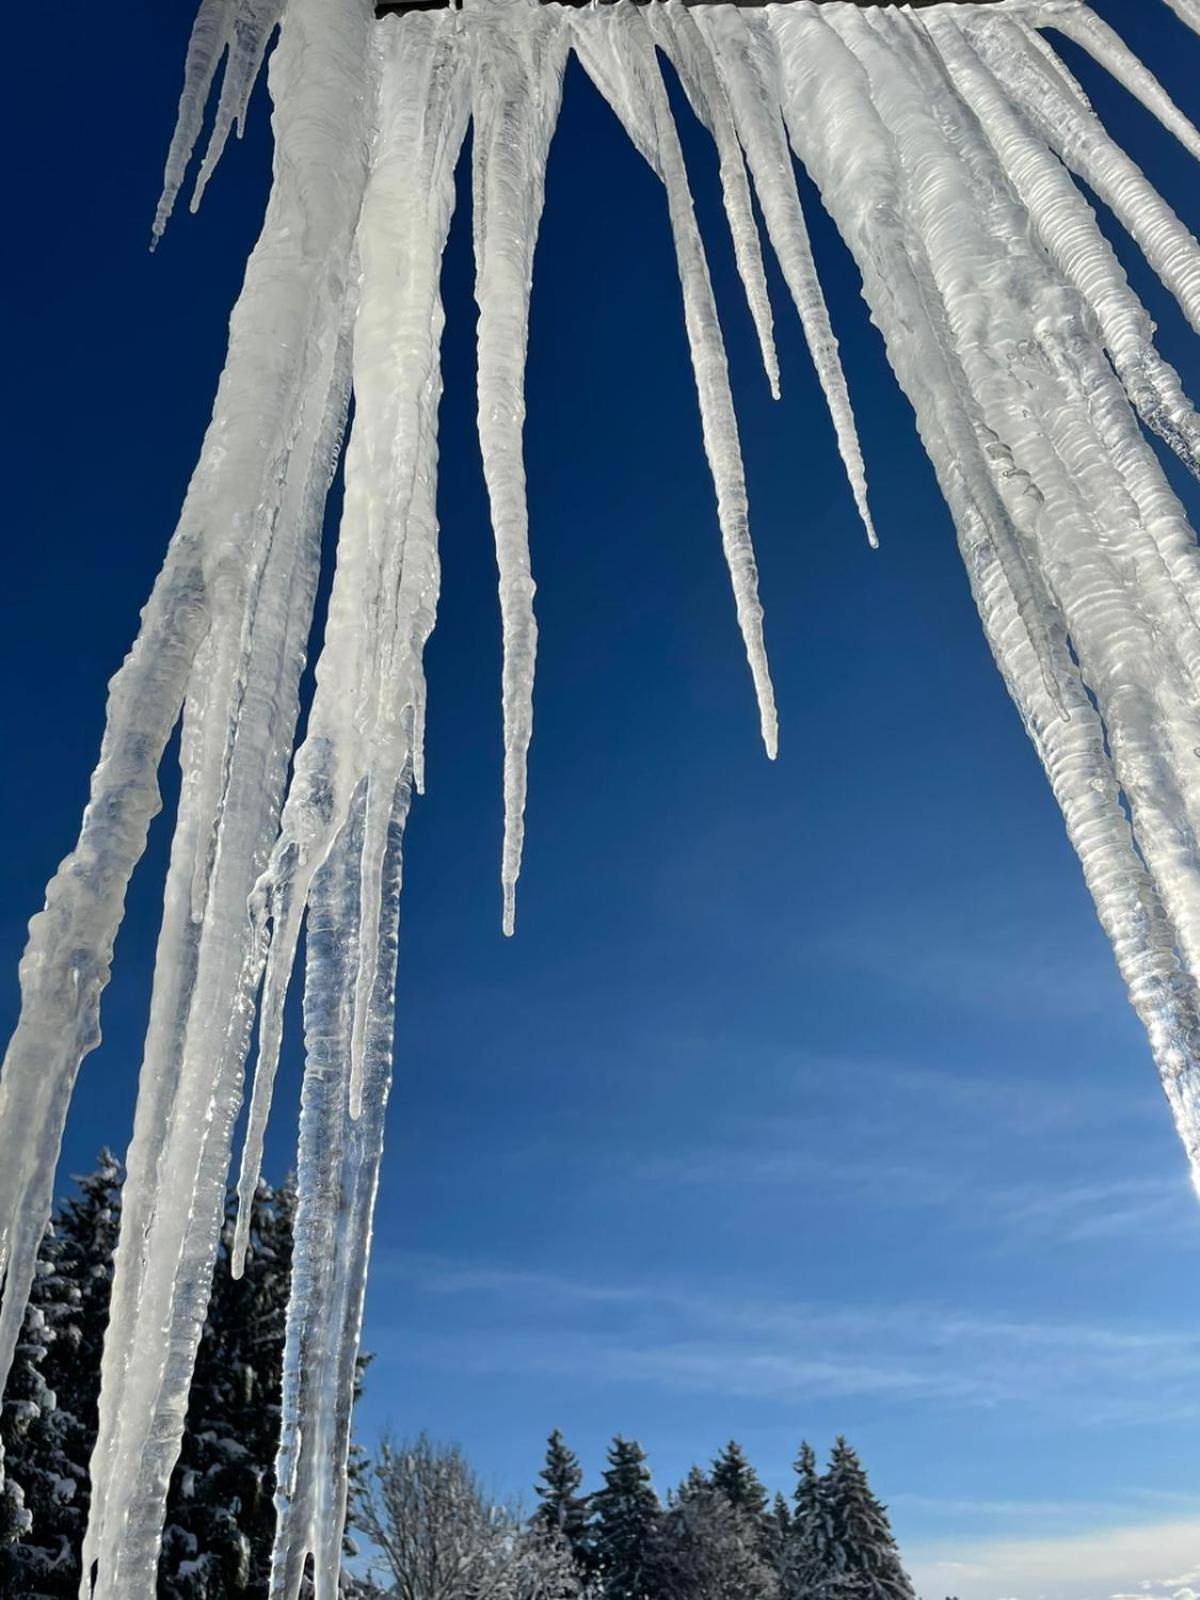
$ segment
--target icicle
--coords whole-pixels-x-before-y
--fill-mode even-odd
[[[1023,30],[1030,48],[1042,59],[1045,68],[1066,94],[1088,110],[1093,110],[1092,104],[1083,86],[1052,46],[1034,26]]]
[[[710,131],[717,149],[724,205],[734,247],[735,258],[755,327],[772,397],[779,399],[779,369],[773,334],[773,322],[760,242],[743,156],[732,120],[729,103],[709,51],[688,8],[655,3],[646,7],[646,18],[657,43],[673,64],[695,116]]]
[[[329,224],[313,230],[314,259],[300,259],[279,234],[279,217],[290,187],[283,183],[261,243],[248,266],[245,291],[231,322],[230,352],[205,444],[171,547],[143,616],[138,642],[110,686],[107,728],[78,845],[48,886],[45,910],[30,923],[30,940],[22,965],[22,1012],[0,1080],[0,1254],[7,1253],[7,1273],[0,1327],[0,1381],[6,1374],[52,1192],[53,1176],[66,1108],[80,1061],[98,1040],[98,1010],[130,874],[143,849],[148,825],[159,806],[156,769],[180,708],[197,651],[211,622],[217,574],[246,564],[256,547],[253,507],[277,497],[306,376],[323,354],[309,350],[313,298],[328,269],[322,257]],[[301,94],[283,120],[288,129],[303,130],[307,99]],[[259,310],[273,296],[281,303],[274,322]]]
[[[1048,0],[1030,20],[1038,27],[1052,27],[1081,46],[1167,128],[1194,157],[1200,158],[1200,134],[1190,119],[1177,107],[1158,80],[1110,26],[1088,6],[1072,0]]]
[[[348,2],[342,14],[321,0],[294,0],[272,74],[280,143],[279,168],[268,217],[234,324],[232,374],[238,371],[239,318],[248,320],[266,347],[253,346],[255,390],[242,375],[235,418],[266,459],[260,463],[239,443],[238,503],[254,510],[228,525],[210,508],[209,520],[234,542],[240,562],[260,575],[245,588],[245,625],[213,631],[193,677],[184,747],[184,786],[156,967],[155,991],[123,1202],[123,1224],[105,1352],[84,1571],[97,1564],[95,1595],[107,1600],[152,1589],[166,1488],[178,1448],[195,1349],[203,1324],[250,1023],[253,930],[244,914],[248,893],[270,850],[292,739],[320,545],[321,512],[336,456],[346,397],[337,355],[346,305],[349,255],[365,167],[364,18],[358,59],[326,48],[352,39],[358,7]],[[227,715],[225,706],[194,690],[218,674],[212,655],[242,631],[247,641],[237,728],[203,923],[191,917],[192,868],[203,823],[196,802],[204,787],[197,760],[213,744],[204,720]],[[227,447],[239,442],[219,397],[213,431]]]
[[[236,20],[215,120],[190,204],[193,213],[198,210],[208,183],[223,153],[230,132],[236,122],[239,138],[244,130],[244,121],[249,99],[257,79],[270,37],[280,18],[286,0],[239,0],[239,12]]]
[[[424,653],[439,598],[436,498],[442,259],[454,201],[454,170],[474,105],[480,435],[496,536],[504,636],[506,930],[520,861],[536,633],[521,445],[531,269],[567,38],[665,188],[718,517],[769,754],[777,741],[738,435],[711,281],[654,41],[662,43],[716,143],[735,253],[774,388],[770,314],[746,163],[814,357],[859,508],[870,530],[861,452],[779,117],[818,184],[863,272],[864,290],[946,496],[989,642],[1046,769],[1157,1063],[1200,1187],[1200,872],[1200,561],[1194,536],[1124,396],[1197,471],[1200,423],[1085,199],[1057,158],[1108,204],[1200,331],[1200,246],[1105,129],[1037,26],[1059,27],[1087,49],[1196,155],[1200,134],[1111,30],[1084,7],[1058,0],[944,8],[779,5],[755,17],[618,4],[577,11],[499,0],[374,22],[367,0],[289,0],[271,75],[278,145],[272,201],[231,326],[230,353],[202,456],[133,652],[111,683],[105,740],[77,847],[52,880],[21,966],[22,1014],[0,1080],[0,1379],[9,1367],[50,1198],[66,1106],[83,1055],[91,1048],[127,883],[158,805],[156,768],[182,706],[182,801],[171,855],[105,1350],[83,1593],[110,1600],[152,1592],[164,1503],[208,1294],[256,987],[262,979],[260,1053],[242,1160],[234,1267],[242,1269],[292,965],[308,911],[306,1042],[294,1290],[289,1316],[272,1600],[296,1600],[311,1555],[315,1600],[336,1596],[357,1343],[391,1062],[401,840],[413,786],[423,785]],[[153,234],[160,236],[188,166],[219,61],[227,62],[196,201],[247,103],[283,0],[201,0]],[[357,403],[333,593],[308,729],[281,809],[317,573],[321,515],[346,413],[351,366]],[[1200,28],[1199,0],[1169,0],[1179,17]]]
[[[506,6],[472,16],[474,46],[473,143],[474,233],[478,308],[478,426],[496,544],[503,639],[504,773],[505,829],[502,872],[504,933],[514,932],[516,884],[521,864],[537,636],[530,562],[522,435],[525,412],[524,381],[534,251],[544,198],[546,160],[557,119],[569,36],[560,9]]]
[[[296,1600],[308,1552],[314,1557],[315,1600],[334,1596],[345,1503],[345,1462],[363,1279],[390,1062],[400,826],[407,810],[422,650],[436,604],[436,420],[440,389],[440,265],[455,197],[454,172],[468,117],[470,86],[460,15],[444,10],[389,19],[378,30],[382,67],[378,140],[360,227],[362,278],[355,345],[356,418],[347,458],[345,507],[329,621],[309,728],[285,811],[279,847],[301,863],[290,879],[288,917],[298,917],[311,891],[306,998],[307,1052],[297,1226],[297,1274],[289,1317],[271,1600]],[[372,807],[388,821],[382,853],[371,843]]]
[[[1167,0],[1167,3],[1179,18],[1179,19],[1200,34],[1200,0]]]
[[[898,374],[916,410],[919,429],[956,519],[983,517],[992,531],[991,536],[1054,704],[1062,706],[1045,622],[1043,589],[1027,561],[1025,525],[1030,508],[1015,479],[993,480],[991,464],[994,439],[979,417],[956,358],[931,320],[937,293],[918,251],[910,252],[899,225],[901,204],[890,139],[882,132],[859,68],[823,18],[790,13],[770,16],[786,76],[782,94],[786,125],[796,151],[836,213],[834,187],[850,186],[867,197],[869,205],[853,236],[847,232],[847,218],[838,214],[839,225],[863,272],[872,313],[878,317],[881,302],[893,306],[892,316],[922,330],[922,361]],[[814,164],[808,106],[836,93],[838,100],[825,113],[852,130],[835,165]],[[824,63],[821,78],[810,76],[805,50]],[[871,294],[868,267],[883,274],[885,286]],[[931,441],[943,437],[950,443],[937,449]],[[847,166],[851,149],[859,158]],[[887,323],[882,326],[892,352]]]
[[[698,11],[698,23],[708,40],[727,89],[773,245],[798,312],[834,427],[840,452],[859,514],[872,547],[879,545],[868,505],[865,467],[838,348],[816,268],[779,109],[779,91],[775,54],[765,18],[744,14],[731,7],[718,6]]]
[[[1072,301],[1029,247],[973,118],[934,68],[919,25],[908,17],[834,18],[867,69],[880,113],[896,138],[913,208],[969,381],[1000,441],[1041,502],[1034,526],[1037,556],[1053,588],[1084,675],[1105,720],[1117,776],[1131,802],[1135,833],[1190,965],[1200,957],[1200,888],[1194,870],[1194,832],[1200,812],[1196,749],[1200,744],[1195,704],[1196,636],[1152,537],[1139,491],[1158,470],[1134,422]],[[1188,1144],[1200,1149],[1200,1130],[1192,1128]]]
[[[391,1066],[397,909],[400,889],[400,839],[410,797],[407,777],[399,785],[386,856],[377,942],[381,957],[368,1028],[361,1115],[349,1117],[349,1042],[344,996],[355,984],[363,810],[361,796],[352,803],[346,826],[313,885],[308,925],[308,972],[305,995],[306,1061],[300,1135],[300,1182],[284,1370],[281,1443],[277,1469],[277,1524],[270,1590],[271,1600],[295,1600],[301,1589],[307,1555],[312,1554],[313,1600],[335,1600],[346,1507],[346,1469],[360,1325]]]
[[[352,797],[364,784],[363,939],[352,1010],[351,1107],[356,1114],[360,1100],[365,1014],[372,982],[382,865],[378,819],[390,817],[394,788],[412,756],[414,710],[424,700],[421,653],[434,621],[438,584],[435,494],[442,310],[438,289],[440,263],[453,203],[453,168],[465,131],[470,89],[456,13],[445,12],[383,25],[377,34],[384,61],[379,138],[358,234],[363,278],[355,336],[354,377],[357,415],[347,454],[345,503],[324,645],[317,666],[317,689],[270,865],[255,896],[274,924],[261,1008],[270,1025],[260,1041],[251,1127],[265,1123],[278,1048],[278,1027],[310,887],[345,822]],[[243,1199],[253,1194],[258,1156],[249,1142],[241,1180]]]
[[[1132,160],[1107,133],[1095,115],[1068,93],[1029,42],[1037,36],[1000,11],[981,20],[974,16],[962,19],[979,51],[1008,94],[1029,117],[1058,155],[1109,207],[1138,244],[1195,329],[1200,332],[1200,246]]]
[[[924,21],[964,99],[973,108],[1051,256],[1067,278],[1086,299],[1097,320],[1106,347],[1128,395],[1147,424],[1157,431],[1193,472],[1200,476],[1200,421],[1175,372],[1154,349],[1152,319],[1132,289],[1093,212],[1061,163],[1005,96],[951,15],[934,13]]]
[[[161,237],[171,214],[202,125],[205,107],[217,65],[227,46],[233,27],[237,0],[202,0],[190,37],[176,122],[165,166],[163,185],[152,229],[152,250]]]
[[[1061,621],[1050,607],[1042,637],[1049,663],[1033,649],[1027,622],[1028,598],[1018,609],[1000,534],[1008,515],[997,492],[1009,494],[1009,506],[1027,518],[1032,507],[1028,493],[1011,494],[1014,478],[995,472],[995,446],[969,390],[919,237],[912,231],[892,134],[879,124],[871,83],[846,57],[845,47],[822,16],[782,6],[770,16],[784,66],[787,122],[799,155],[814,177],[863,273],[864,291],[898,377],[916,410],[919,429],[958,527],[960,547],[993,651],[1044,762],[1136,1006],[1145,1023],[1192,1161],[1200,1158],[1195,1132],[1198,1028],[1194,982],[1177,967],[1176,936],[1131,840],[1107,752],[1106,736],[1067,648]],[[1058,705],[1047,696],[1047,679],[1058,684]]]
[[[644,19],[628,0],[572,17],[574,46],[589,75],[619,117],[636,146],[661,178],[666,190],[685,308],[685,319],[699,396],[705,446],[716,487],[724,548],[733,583],[736,606],[758,699],[762,735],[769,758],[777,754],[777,719],[762,633],[762,611],[757,592],[757,571],[749,532],[746,490],[722,338],[704,252],[694,214],[683,159],[666,94]]]

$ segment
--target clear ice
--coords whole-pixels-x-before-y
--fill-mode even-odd
[[[858,514],[875,542],[863,456],[792,165],[804,165],[858,265],[864,295],[948,504],[986,637],[1047,775],[1153,1055],[1194,1176],[1200,1184],[1200,566],[1195,536],[1147,438],[1148,429],[1200,477],[1200,420],[1088,200],[1099,196],[1200,333],[1200,245],[1104,125],[1053,44],[1056,31],[1087,52],[1197,157],[1200,134],[1146,66],[1082,0],[1010,0],[909,9],[801,0],[755,8],[622,1],[580,9],[513,0],[375,18],[367,0],[201,0],[152,233],[157,243],[183,187],[219,72],[220,91],[191,203],[198,205],[268,53],[276,151],[272,197],[230,326],[229,352],[200,459],[132,650],[110,684],[106,730],[78,840],[50,883],[20,967],[22,1010],[0,1077],[0,1380],[8,1373],[50,1201],[63,1125],[80,1061],[99,1039],[99,1007],[129,881],[160,803],[156,772],[180,718],[182,782],[135,1117],[102,1383],[83,1594],[113,1600],[153,1591],[166,1489],[179,1446],[256,1020],[257,1057],[237,1180],[245,1211],[257,1180],[292,968],[306,926],[305,1035],[294,1278],[288,1328],[271,1600],[296,1600],[310,1559],[315,1600],[337,1595],[355,1365],[392,1060],[402,830],[423,773],[424,648],[436,620],[440,269],[469,125],[478,324],[478,427],[496,547],[503,644],[503,927],[512,932],[522,849],[537,637],[523,453],[524,375],[535,248],[567,61],[572,51],[663,186],[721,538],[768,754],[778,741],[741,454],[722,331],[663,64],[714,141],[734,251],[772,393],[780,386],[763,249],[773,250],[805,335]],[[337,564],[305,738],[294,750],[325,504],[354,396]],[[1200,32],[1200,0],[1165,0],[1181,22]]]

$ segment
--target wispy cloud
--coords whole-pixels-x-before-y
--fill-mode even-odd
[[[1182,1172],[1155,1175],[1119,1174],[1104,1180],[1082,1181],[1055,1180],[989,1185],[966,1163],[899,1161],[861,1156],[831,1157],[811,1148],[815,1130],[807,1127],[801,1148],[778,1149],[779,1127],[769,1129],[767,1145],[753,1141],[704,1148],[642,1163],[633,1174],[642,1182],[713,1187],[804,1189],[816,1185],[825,1197],[832,1195],[899,1208],[942,1212],[945,1225],[958,1229],[969,1226],[1021,1243],[1036,1238],[1079,1245],[1123,1237],[1171,1236],[1200,1246],[1200,1222],[1189,1183]]]
[[[950,911],[912,905],[907,910],[903,942],[903,959],[899,959],[894,930],[873,921],[845,926],[822,941],[822,957],[878,980],[891,992],[905,991],[963,1011],[1011,1013],[1014,995],[1019,993],[1024,1013],[1073,1020],[1103,1015],[1119,1003],[1119,982],[1114,970],[1108,984],[1103,979],[1094,952],[1079,947],[1077,940],[1062,938],[1058,907],[1051,907],[1041,939],[1031,939],[1028,905],[1013,905],[1010,886],[997,885],[994,893]]]
[[[384,1274],[407,1280],[416,1318],[402,1342],[407,1360],[477,1372],[554,1373],[587,1382],[651,1384],[667,1390],[758,1398],[783,1403],[848,1396],[972,1407],[1027,1406],[1085,1425],[1181,1416],[1180,1393],[1200,1393],[1200,1335],[1120,1324],[1098,1325],[970,1315],[927,1304],[843,1305],[750,1298],[735,1284],[700,1290],[662,1283],[612,1283],[426,1259],[383,1259]],[[1200,1415],[1200,1397],[1189,1408]]]

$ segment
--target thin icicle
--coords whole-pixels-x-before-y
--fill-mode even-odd
[[[779,108],[778,63],[766,19],[723,6],[699,9],[698,23],[709,42],[730,98],[771,240],[801,320],[806,339],[835,430],[838,446],[857,508],[872,547],[879,545],[868,504],[865,466],[837,342],[819,280]]]
[[[1091,101],[1083,86],[1048,40],[1034,26],[1025,30],[1028,43],[1035,53],[1040,56],[1046,69],[1066,93],[1089,111],[1093,109]]]
[[[626,0],[572,18],[574,46],[590,76],[622,122],[633,141],[663,181],[666,190],[684,302],[686,325],[698,391],[705,445],[716,488],[723,543],[733,585],[736,607],[758,700],[762,736],[769,758],[777,754],[777,718],[762,632],[762,610],[757,591],[757,570],[749,532],[747,499],[736,420],[730,392],[727,363],[706,260],[693,209],[683,158],[649,32],[638,8]]]
[[[1046,0],[1041,9],[1031,20],[1038,27],[1052,27],[1080,45],[1178,139],[1191,155],[1200,159],[1200,132],[1174,102],[1156,77],[1134,53],[1115,30],[1089,7],[1074,0]]]
[[[270,37],[282,14],[285,0],[239,0],[239,10],[235,21],[221,93],[212,130],[190,203],[192,213],[199,209],[206,187],[222,156],[230,132],[236,123],[239,138],[244,130],[244,121],[250,97],[257,79]]]
[[[504,933],[514,932],[516,886],[521,864],[527,784],[527,754],[532,732],[537,627],[534,612],[522,439],[525,410],[524,384],[534,252],[544,199],[546,162],[558,115],[569,36],[562,12],[554,6],[518,15],[506,8],[474,18],[473,211],[478,321],[478,427],[496,547],[503,641],[504,785],[505,828],[502,869]]]
[[[1178,17],[1188,26],[1200,34],[1200,0],[1167,0],[1167,3]]]
[[[161,237],[172,212],[203,122],[204,112],[216,68],[226,48],[233,28],[237,0],[202,0],[189,41],[176,122],[165,165],[163,185],[152,228],[152,250]]]
[[[352,800],[345,826],[313,885],[308,926],[308,970],[305,994],[306,1062],[300,1128],[300,1177],[283,1378],[281,1442],[276,1472],[277,1521],[269,1600],[297,1600],[310,1554],[314,1600],[336,1600],[346,1504],[346,1468],[361,1316],[391,1068],[397,911],[400,891],[400,841],[410,795],[407,777],[402,777],[389,834],[377,942],[382,959],[371,999],[361,1114],[349,1116],[349,1015],[344,996],[356,983],[363,807],[361,793]]]
[[[998,11],[982,19],[973,15],[962,19],[983,58],[1014,101],[1028,115],[1063,161],[1105,202],[1142,249],[1148,261],[1177,300],[1194,328],[1200,333],[1200,245],[1137,166],[1104,129],[1097,116],[1068,92],[1031,41],[1039,37],[1016,19]]]
[[[710,131],[717,149],[724,207],[730,228],[737,267],[745,291],[773,399],[780,396],[780,374],[773,333],[773,321],[760,242],[746,170],[726,94],[705,41],[700,34],[689,8],[654,3],[646,8],[646,18],[657,43],[674,66],[696,118]]]

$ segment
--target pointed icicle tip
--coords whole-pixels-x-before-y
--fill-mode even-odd
[[[515,881],[506,881],[502,884],[503,892],[502,930],[505,937],[513,937],[515,930]]]

